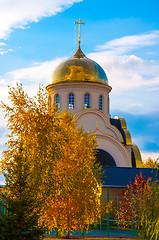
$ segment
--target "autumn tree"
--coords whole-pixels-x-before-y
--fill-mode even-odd
[[[70,117],[64,113],[61,120],[60,124],[65,125],[66,128],[65,133],[65,138],[66,142],[62,146],[62,155],[60,161],[60,172],[56,171],[58,174],[56,183],[56,187],[57,191],[54,198],[51,194],[47,200],[47,203],[44,210],[44,217],[46,221],[50,223],[49,228],[50,229],[58,230],[60,233],[64,233],[66,230],[66,236],[69,237],[69,232],[75,230],[79,231],[80,230],[88,229],[91,224],[98,223],[101,215],[100,192],[100,176],[99,171],[96,165],[95,169],[95,164],[96,160],[94,156],[94,151],[95,145],[90,145],[90,138],[88,137],[88,133],[84,133],[82,129],[77,130],[75,127],[75,121],[72,121]],[[63,187],[61,188],[61,182]]]
[[[143,165],[144,168],[158,168],[159,170],[159,164],[158,159],[156,160],[157,161],[153,160],[150,156]]]
[[[143,239],[147,240],[151,239],[153,240],[157,240],[159,235],[159,204],[158,200],[159,190],[157,182],[152,183],[150,178],[146,180],[142,175],[140,172],[140,176],[136,176],[134,183],[127,186],[127,188],[124,193],[123,197],[120,202],[119,205],[119,212],[117,213],[119,217],[121,226],[133,226],[133,224],[136,228],[140,229],[140,238]]]
[[[27,162],[30,172],[29,180],[33,189],[38,195],[39,201],[42,203],[41,208],[43,212],[43,219],[50,230],[57,228],[61,232],[66,230],[68,236],[70,230],[77,230],[88,229],[89,225],[99,219],[101,213],[100,202],[100,170],[99,166],[95,165],[96,160],[94,156],[96,147],[95,137],[77,127],[77,124],[74,118],[66,112],[60,114],[55,107],[50,108],[48,104],[48,96],[44,88],[40,87],[38,94],[35,98],[29,98],[20,84],[15,88],[10,88],[9,93],[9,97],[13,106],[7,105],[3,103],[2,106],[5,110],[8,121],[8,127],[10,131],[9,140],[7,144],[8,148],[4,153],[2,161],[2,168],[3,172],[7,172],[7,166],[17,151],[19,144],[23,142],[23,155]]]
[[[121,199],[119,206],[119,211],[120,225],[127,226],[131,225],[133,221],[136,221],[140,215],[140,208],[143,203],[143,195],[145,201],[145,198],[149,199],[150,197],[149,193],[151,188],[150,187],[149,183],[151,179],[146,180],[142,175],[142,173],[139,174],[141,175],[135,177],[135,180],[133,184],[127,185],[127,187],[125,191],[123,192],[123,196]]]

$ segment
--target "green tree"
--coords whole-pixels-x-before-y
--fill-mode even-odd
[[[141,231],[139,237],[144,240],[158,240],[159,238],[159,187],[157,179],[155,183],[154,181],[151,185],[151,189],[149,201],[144,201],[143,207],[141,209],[140,223],[141,227]]]
[[[12,240],[23,239],[21,240],[33,239],[31,240],[38,239],[44,233],[45,229],[41,221],[40,225],[41,212],[39,206],[42,204],[39,204],[39,199],[36,192],[33,191],[30,179],[30,169],[27,163],[27,159],[23,155],[23,150],[21,145],[20,147],[7,165],[6,169],[5,178],[5,186],[1,193],[1,206],[3,210],[0,214],[0,239],[5,240]]]

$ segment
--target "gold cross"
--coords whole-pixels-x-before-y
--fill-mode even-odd
[[[81,37],[80,32],[80,26],[81,24],[85,24],[86,23],[82,23],[80,19],[79,20],[78,22],[75,22],[75,24],[79,24],[79,33],[78,42],[80,46],[80,44],[81,40],[80,42]]]

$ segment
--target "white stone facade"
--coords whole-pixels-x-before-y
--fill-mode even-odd
[[[50,105],[55,104],[55,100],[57,95],[61,96],[60,97],[60,105],[59,111],[64,111],[65,109],[73,115],[74,115],[79,125],[83,127],[86,131],[96,134],[96,139],[98,143],[98,148],[107,151],[113,158],[115,162],[118,167],[132,167],[131,160],[131,146],[125,146],[123,142],[124,142],[123,137],[119,130],[114,126],[110,122],[109,117],[110,119],[109,106],[109,92],[111,91],[111,87],[107,84],[92,82],[80,82],[76,81],[74,82],[66,82],[54,83],[47,86],[47,89],[49,93],[50,101]],[[85,108],[84,103],[84,95],[89,93],[90,97],[90,104],[89,108]],[[69,110],[69,94],[74,94],[74,108]],[[99,110],[99,96],[102,96],[102,110]]]

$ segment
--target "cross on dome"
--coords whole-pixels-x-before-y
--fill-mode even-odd
[[[78,22],[75,22],[75,24],[79,24],[79,32],[78,41],[79,47],[81,42],[80,40],[81,38],[81,32],[80,34],[81,30],[81,24],[85,25],[84,24],[86,23],[82,23],[81,20],[80,18]]]

